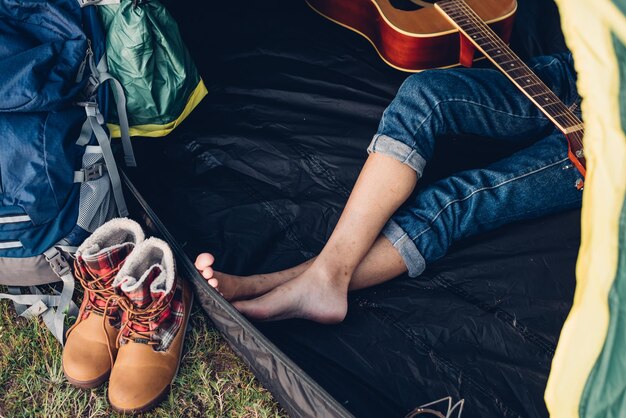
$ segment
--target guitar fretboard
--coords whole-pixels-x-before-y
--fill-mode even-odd
[[[531,70],[463,0],[443,0],[435,3],[435,7],[439,9],[461,32],[471,42],[495,65],[508,76],[515,85],[533,102],[538,106],[549,119],[565,134],[577,133],[583,130],[583,123]]]

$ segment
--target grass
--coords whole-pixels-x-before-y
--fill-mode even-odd
[[[65,381],[61,365],[62,347],[39,321],[17,318],[12,305],[6,301],[0,301],[0,417],[100,417],[119,416],[109,407],[106,396],[106,386],[91,390],[76,389]],[[186,338],[182,363],[169,395],[157,408],[142,416],[149,417],[282,417],[287,415],[272,398],[271,394],[258,383],[242,361],[235,355],[199,308],[194,308],[190,321],[191,328]]]

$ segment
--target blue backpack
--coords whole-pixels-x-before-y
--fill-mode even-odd
[[[105,123],[110,93],[116,98],[121,123],[126,129],[123,141],[127,164],[135,165],[125,120],[125,102],[121,86],[108,74],[105,55],[105,37],[95,7],[72,0],[0,0],[0,284],[7,285],[10,293],[0,296],[14,301],[18,314],[28,317],[41,315],[45,323],[59,341],[63,342],[64,313],[76,314],[76,307],[71,301],[74,288],[74,278],[68,261],[78,245],[99,226],[113,217],[127,215],[119,176]],[[44,295],[35,285],[63,281],[63,291]],[[24,287],[30,288],[30,294],[21,294]],[[101,87],[107,80],[111,90]]]

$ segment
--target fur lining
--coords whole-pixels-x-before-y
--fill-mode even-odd
[[[105,223],[94,231],[92,235],[86,239],[78,249],[76,254],[84,259],[96,257],[106,251],[117,248],[125,244],[130,243],[136,245],[145,239],[145,235],[140,225],[136,222],[127,218],[115,218]]]
[[[115,279],[113,283],[113,287],[121,287],[122,292],[133,292],[142,286],[149,273],[155,267],[160,268],[161,272],[154,280],[150,286],[151,293],[163,293],[167,294],[173,290],[175,279],[175,262],[172,251],[167,243],[155,237],[152,237],[138,244],[126,260]]]

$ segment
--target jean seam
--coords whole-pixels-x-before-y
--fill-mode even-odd
[[[480,192],[488,190],[493,190],[498,188],[513,181],[515,181],[528,176],[534,174],[562,163],[565,161],[569,160],[569,158],[565,158],[526,173],[514,177],[492,186],[479,188],[473,191],[465,197],[448,202],[429,222],[429,226],[410,239],[414,241],[422,235],[427,232],[431,229],[431,225],[438,219],[440,215],[444,212],[451,206],[456,203],[465,201]]]
[[[503,114],[517,118],[525,119],[548,120],[544,115],[536,116],[528,116],[518,115],[508,112],[503,111],[500,109],[494,108],[481,103],[476,102],[468,99],[446,99],[440,101],[433,107],[429,113],[419,125],[416,129],[413,135],[417,137],[417,133],[422,127],[433,115],[436,110],[438,110],[441,105],[448,103],[453,103],[458,102],[467,103],[484,108],[497,113]]]
[[[414,154],[416,151],[413,149],[406,157],[404,161],[403,160],[403,164],[406,164]]]
[[[379,137],[380,137],[380,133],[379,135],[378,133],[374,135],[372,140],[367,149],[369,153],[369,149],[371,149],[373,151],[375,151],[375,147]]]
[[[499,217],[491,221],[483,223],[483,225],[487,225],[494,222],[516,218],[518,216],[522,216],[532,214],[541,210],[542,209],[532,209],[534,210],[529,210],[517,213],[517,214],[509,216],[505,216]],[[563,208],[567,208],[571,205],[578,202],[578,200],[569,200],[571,201],[564,202],[552,208],[557,208],[557,210],[562,210]],[[571,186],[574,187],[576,186]]]
[[[526,119],[537,119],[542,120],[547,119],[544,115],[536,116],[526,116],[504,111],[500,109],[489,106],[482,103],[476,102],[470,99],[464,99],[458,98],[456,99],[446,99],[439,102],[435,105],[429,114],[419,126],[417,130],[421,129],[421,126],[431,117],[435,110],[443,104],[459,102],[466,103],[481,107],[489,110],[490,111],[503,114],[517,118]]]
[[[408,233],[404,232],[404,234],[397,239],[392,245],[395,247],[396,245],[397,244],[403,239],[408,236]]]

